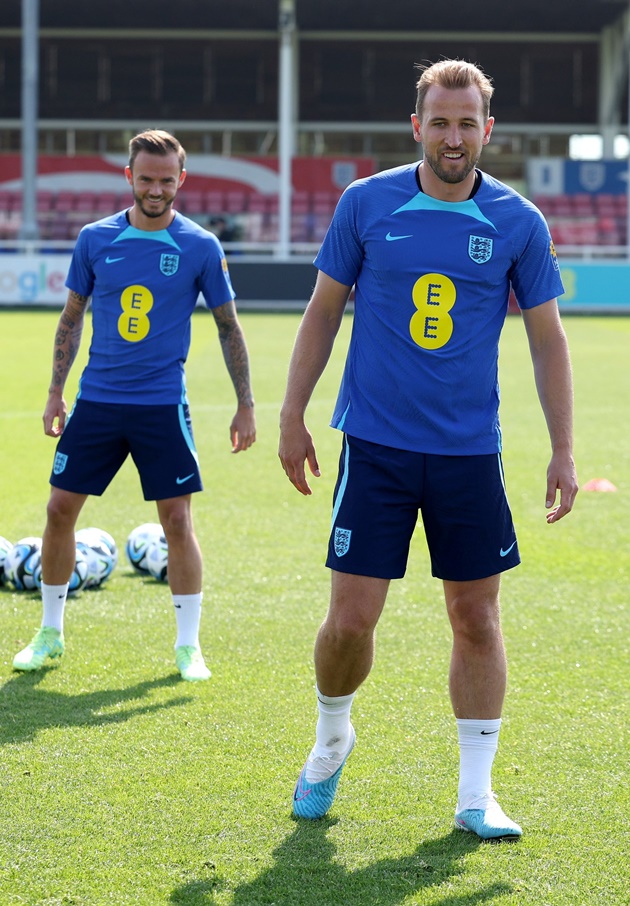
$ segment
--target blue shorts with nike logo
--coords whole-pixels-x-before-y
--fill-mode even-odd
[[[421,518],[430,555],[433,577],[452,581],[467,581],[487,578],[520,564],[517,540],[505,489],[501,455],[446,456],[398,450],[345,435],[340,459],[338,480],[335,488],[332,523],[326,566],[340,572],[390,579],[401,578],[405,574],[411,540],[417,521]]]
[[[50,482],[55,487],[76,493],[101,496],[128,456],[132,457],[139,474],[145,500],[159,500],[186,495],[203,489],[192,431],[188,405],[157,405],[111,404],[89,401],[79,398],[75,403],[57,445]]]

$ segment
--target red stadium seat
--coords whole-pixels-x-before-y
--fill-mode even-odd
[[[70,228],[69,222],[63,217],[59,217],[53,222],[50,228],[50,234],[49,238],[52,240],[61,240],[65,241],[71,239]]]
[[[312,207],[315,214],[329,214],[331,217],[337,202],[338,198],[337,194],[326,191],[315,191],[312,196]]]
[[[54,192],[47,190],[41,190],[37,192],[36,208],[38,213],[46,213],[52,210],[54,202]]]
[[[226,193],[225,200],[225,213],[236,214],[245,212],[247,209],[247,193],[244,191],[231,191]]]
[[[66,213],[74,209],[77,196],[76,193],[69,191],[61,191],[56,194],[54,208],[59,213]]]
[[[93,214],[96,209],[96,205],[97,197],[96,193],[85,191],[77,193],[74,210],[81,213]]]
[[[222,192],[214,190],[210,190],[205,193],[204,203],[206,212],[211,215],[218,215],[224,211],[224,201]]]
[[[258,193],[254,193],[250,195],[248,202],[248,211],[251,213],[259,213],[265,215],[270,214],[270,202],[268,196]]]
[[[9,212],[21,212],[22,208],[22,190],[13,190],[9,192]]]
[[[587,193],[575,194],[570,199],[574,213],[579,216],[593,216],[596,212],[596,207],[594,197]]]
[[[176,205],[187,215],[202,214],[206,212],[204,193],[200,191],[190,190],[179,191]]]
[[[294,214],[305,214],[310,212],[311,206],[311,199],[308,193],[303,191],[293,191],[291,198],[291,209]]]
[[[94,210],[99,217],[104,217],[114,213],[120,209],[119,198],[118,194],[114,192],[99,192],[96,197]]]

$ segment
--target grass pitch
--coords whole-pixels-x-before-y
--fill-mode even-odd
[[[501,345],[502,409],[508,489],[524,564],[504,577],[502,604],[511,675],[493,784],[507,812],[524,826],[524,838],[516,845],[489,845],[451,828],[457,781],[456,736],[446,688],[450,638],[439,582],[430,578],[422,532],[416,534],[407,577],[393,584],[379,631],[376,664],[352,709],[358,740],[328,818],[312,823],[295,822],[289,813],[292,787],[312,742],[315,719],[312,660],[313,639],[328,602],[328,574],[323,565],[340,436],[327,427],[351,326],[348,318],[308,413],[323,473],[306,500],[290,486],[277,461],[277,422],[298,316],[243,313],[258,410],[259,441],[251,451],[232,456],[228,429],[235,405],[210,314],[195,314],[188,378],[194,427],[206,488],[194,501],[195,524],[205,556],[203,649],[214,676],[207,684],[181,683],[173,661],[174,622],[167,587],[132,573],[121,551],[132,527],[155,518],[154,505],[143,502],[135,469],[126,465],[101,500],[89,499],[78,527],[96,525],[112,533],[121,549],[120,565],[107,585],[72,598],[66,612],[66,655],[34,676],[13,674],[10,662],[40,623],[39,596],[0,588],[0,906],[258,906],[619,906],[628,902],[628,624],[630,449],[628,433],[630,318],[567,318],[576,382],[576,455],[581,481],[604,476],[618,487],[617,493],[580,493],[573,513],[556,526],[545,525],[544,504],[548,440],[535,394],[524,329],[517,318],[509,318]],[[0,534],[13,541],[42,532],[54,443],[41,429],[57,312],[0,312],[4,364],[0,411]],[[66,397],[71,401],[89,343],[89,323]]]

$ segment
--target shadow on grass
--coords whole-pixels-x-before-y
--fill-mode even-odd
[[[125,688],[68,694],[56,691],[36,689],[38,685],[53,667],[44,667],[38,671],[14,675],[0,689],[0,745],[34,740],[39,731],[52,727],[104,726],[124,722],[133,717],[185,704],[191,700],[191,696],[179,696],[162,703],[122,706],[144,698],[154,689],[178,686],[182,682],[178,673],[155,679],[141,682]]]
[[[463,833],[455,829],[445,836],[420,843],[413,853],[399,858],[376,859],[355,870],[348,870],[337,858],[337,846],[327,838],[327,832],[337,821],[325,818],[314,822],[298,821],[295,829],[274,852],[276,863],[252,881],[240,884],[235,890],[230,906],[367,906],[396,906],[419,890],[439,887],[465,872],[464,858],[483,843],[476,836]],[[216,875],[205,880],[198,879],[176,888],[169,898],[171,903],[186,906],[213,906],[215,892],[226,888],[226,882]],[[432,901],[437,906],[472,906],[494,902],[496,898],[511,892],[510,885],[497,882],[478,889],[473,893],[458,895],[448,893],[441,899]],[[215,869],[209,861],[205,866]]]

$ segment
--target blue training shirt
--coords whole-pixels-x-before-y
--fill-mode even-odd
[[[168,228],[158,231],[142,231],[131,226],[123,211],[84,227],[78,236],[66,283],[69,289],[82,296],[92,296],[93,332],[88,362],[81,376],[78,396],[90,401],[150,405],[187,403],[184,368],[191,341],[191,317],[201,293],[209,309],[230,302],[234,297],[223,249],[214,235],[178,213]]]
[[[507,312],[511,285],[521,308],[532,308],[563,293],[556,254],[546,222],[536,207],[507,186],[484,173],[474,197],[462,202],[442,202],[423,193],[417,181],[417,162],[388,170],[352,183],[343,193],[314,265],[341,284],[356,287],[352,335],[342,381],[331,424],[353,436],[395,448],[444,455],[477,455],[500,451],[498,343]]]

